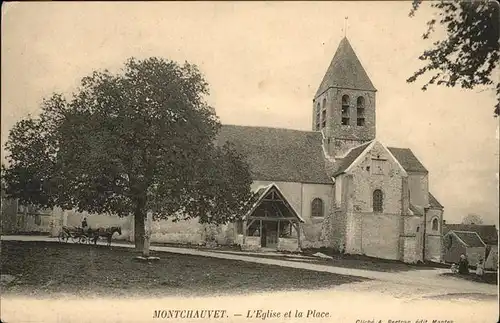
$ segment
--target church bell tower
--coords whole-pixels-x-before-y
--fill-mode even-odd
[[[346,37],[344,37],[341,41],[313,100],[312,130],[323,132],[323,144],[329,157],[340,158],[351,148],[375,139],[376,131],[376,113],[375,109],[376,103],[375,98],[376,90]]]

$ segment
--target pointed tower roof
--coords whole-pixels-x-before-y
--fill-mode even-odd
[[[315,98],[331,87],[356,89],[360,90],[375,91],[376,90],[346,37],[344,37],[341,41],[325,75],[316,93]]]

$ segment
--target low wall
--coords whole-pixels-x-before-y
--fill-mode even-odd
[[[153,232],[151,235],[150,241],[154,243],[164,243],[187,244],[196,244],[200,245],[204,242],[202,238],[201,234],[185,233],[169,233]]]
[[[240,247],[243,243],[243,235],[241,234],[237,234],[234,242],[235,242],[236,245],[240,245]]]
[[[50,215],[20,214],[20,213],[16,215],[17,225],[16,231],[22,233],[28,232],[31,233],[47,233],[47,234],[51,232],[51,219]]]
[[[277,251],[289,251],[294,252],[299,251],[298,239],[290,238],[279,238],[278,241]]]
[[[245,237],[245,243],[241,245],[241,249],[243,250],[250,251],[255,251],[260,249],[261,247],[261,237],[250,236],[246,236],[248,237]]]

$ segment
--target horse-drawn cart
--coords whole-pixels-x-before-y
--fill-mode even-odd
[[[70,239],[75,243],[88,243],[92,240],[93,236],[92,232],[89,230],[84,230],[83,228],[79,227],[69,227],[63,226],[61,232],[59,233],[58,238],[59,242],[66,242]]]
[[[106,239],[109,247],[111,244],[112,237],[114,233],[122,234],[121,228],[119,227],[102,228],[90,229],[91,228],[85,229],[81,227],[69,227],[63,226],[61,231],[58,236],[59,242],[68,242],[70,238],[74,243],[78,243],[82,244],[87,243],[92,243],[97,244],[97,240],[100,238]]]

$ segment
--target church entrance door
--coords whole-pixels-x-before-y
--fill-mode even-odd
[[[261,247],[268,248],[276,248],[278,244],[278,239],[277,222],[273,221],[271,222],[263,221],[262,229],[261,242]]]

